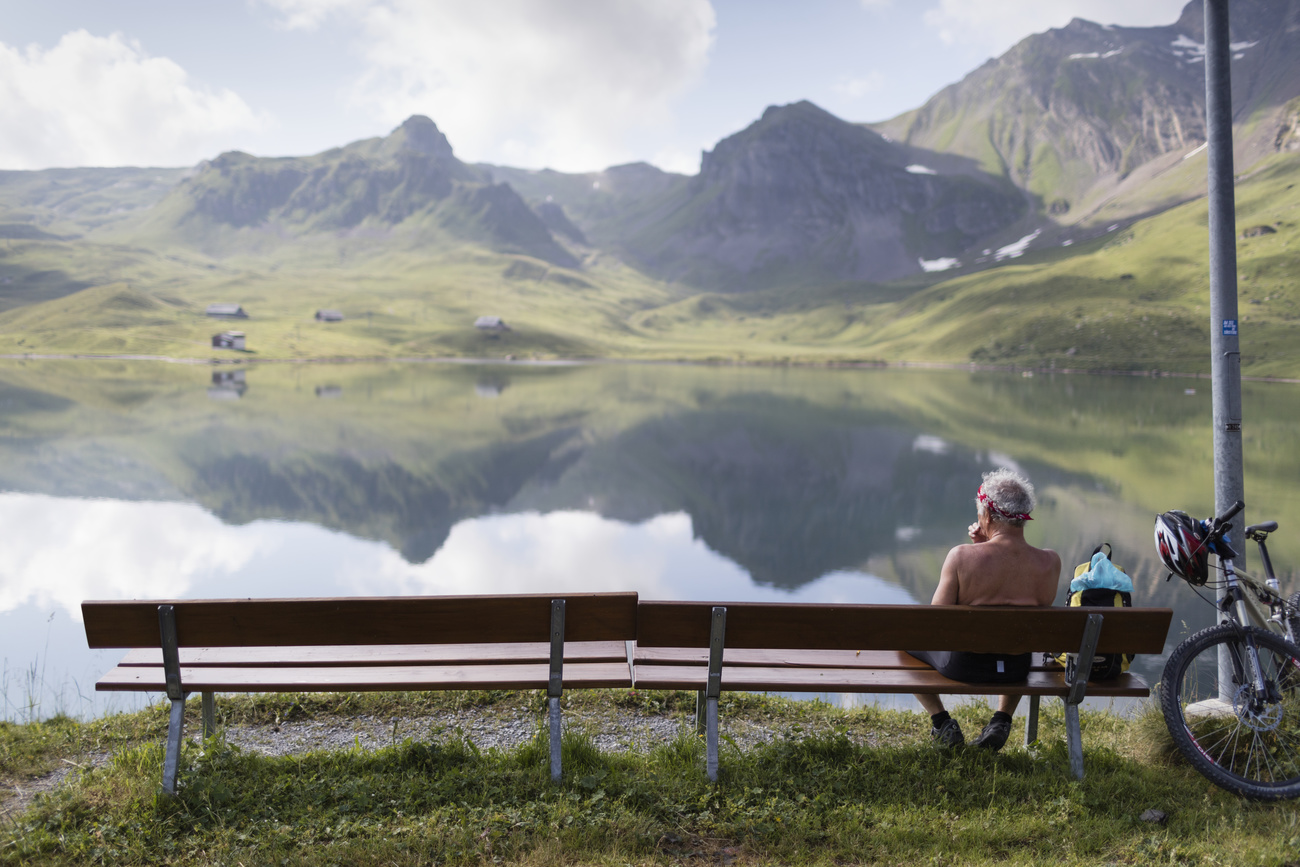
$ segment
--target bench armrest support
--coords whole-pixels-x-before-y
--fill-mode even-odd
[[[725,642],[726,618],[726,608],[722,606],[717,606],[712,608],[709,654],[709,665],[706,690],[706,697],[716,700],[720,695],[721,674]]]
[[[557,698],[562,695],[564,648],[565,624],[565,599],[554,599],[551,603],[550,646],[550,665],[548,685],[548,697]]]
[[[183,698],[183,691],[181,682],[177,631],[174,606],[166,603],[158,606],[161,645],[167,696],[174,701]]]
[[[1103,615],[1094,613],[1089,615],[1078,654],[1067,668],[1065,679],[1071,690],[1066,699],[1067,703],[1077,705],[1083,700],[1086,689],[1103,623]]]

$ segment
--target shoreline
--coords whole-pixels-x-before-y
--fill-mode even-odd
[[[794,361],[602,358],[538,359],[518,359],[511,357],[438,357],[398,356],[303,358],[191,358],[154,355],[137,355],[10,353],[0,355],[0,361],[123,361],[154,362],[194,366],[227,366],[275,364],[324,365],[373,364],[489,366],[562,367],[613,365],[822,369],[827,370],[906,369],[1015,373],[1025,376],[1054,375],[1197,379],[1210,380],[1213,374],[1148,369],[1140,370],[1040,367],[947,362],[901,361]],[[1242,374],[1241,381],[1290,384],[1300,384],[1300,378]]]

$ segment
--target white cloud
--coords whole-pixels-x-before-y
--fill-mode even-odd
[[[317,27],[333,14],[342,13],[358,14],[364,11],[368,4],[368,0],[264,0],[267,4],[277,8],[283,16],[281,23],[286,29],[312,29]]]
[[[940,0],[937,6],[924,13],[925,23],[938,32],[940,39],[947,44],[969,44],[978,47],[990,56],[998,56],[1028,35],[1063,26],[1076,17],[1104,24],[1117,24],[1134,27],[1172,25],[1180,15],[1186,0],[1144,0],[1140,4],[1127,0],[1055,0],[1049,3],[1038,0]]]
[[[379,120],[395,125],[415,112],[432,116],[463,158],[526,167],[586,171],[628,161],[644,151],[636,139],[671,126],[673,101],[702,75],[713,40],[715,16],[709,0],[580,0],[497,0],[491,3],[468,3],[457,0],[263,0],[282,11],[285,25],[310,28],[333,14],[353,23],[357,32],[357,48],[368,68],[351,94],[358,104],[370,107]]]
[[[694,533],[690,516],[684,513],[663,514],[639,524],[626,524],[587,512],[533,512],[468,519],[455,525],[444,545],[424,564],[409,564],[388,547],[349,565],[351,577],[339,576],[346,592],[362,595],[419,595],[557,592],[637,591],[642,598],[769,601],[866,602],[885,604],[916,604],[908,591],[862,572],[833,572],[793,591],[755,585],[744,568],[708,548]]]
[[[833,88],[835,92],[852,99],[859,99],[869,94],[882,91],[886,86],[885,76],[878,71],[873,71],[864,76],[858,77],[843,76]]]
[[[186,71],[171,59],[147,56],[139,45],[116,34],[104,38],[79,30],[65,34],[55,46],[47,50],[35,45],[20,49],[0,44],[0,169],[31,169],[55,166],[189,165],[234,142],[234,134],[260,128],[265,122],[236,94],[228,90],[211,90],[191,81]]]
[[[0,614],[30,605],[40,608],[58,607],[80,620],[80,603],[87,599],[172,598],[185,596],[197,580],[240,571],[259,553],[273,546],[265,538],[242,528],[225,527],[216,517],[193,504],[59,498],[35,494],[0,493],[0,526],[4,527],[5,544],[0,547]]]
[[[700,168],[702,151],[710,149],[712,144],[702,146],[692,151],[688,151],[670,147],[656,151],[648,161],[653,165],[665,171],[689,175],[697,174]]]

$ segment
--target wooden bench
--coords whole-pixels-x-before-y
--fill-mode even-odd
[[[213,733],[216,692],[410,691],[477,689],[548,689],[552,778],[560,779],[561,695],[564,688],[631,688],[632,680],[627,642],[636,639],[637,593],[432,597],[230,600],[88,601],[81,605],[89,648],[131,648],[121,663],[97,681],[96,690],[165,692],[171,703],[163,776],[163,791],[175,795],[183,728],[184,701],[189,693],[201,692],[204,736]]]
[[[1070,671],[1037,667],[1022,684],[967,684],[949,679],[903,651],[912,649],[1009,653],[1077,650],[1077,671],[1090,672],[1094,652],[1161,654],[1172,616],[1172,609],[1032,608],[950,606],[666,602],[642,601],[638,607],[635,687],[646,689],[682,689],[699,691],[706,740],[708,777],[718,779],[718,698],[721,691],[912,693],[967,695],[1027,694],[1030,698],[1025,743],[1036,741],[1039,701],[1045,695],[1064,699],[1070,764],[1075,777],[1084,778],[1078,706],[1085,696],[1140,697],[1150,695],[1148,685],[1133,672],[1102,682],[1089,682]]]

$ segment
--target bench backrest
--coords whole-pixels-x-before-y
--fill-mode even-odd
[[[159,605],[173,605],[180,647],[226,647],[505,643],[550,641],[551,600],[565,599],[565,641],[604,641],[636,639],[637,593],[620,593],[361,598],[113,601],[86,601],[81,606],[90,649],[156,647],[160,645]]]
[[[713,607],[726,607],[725,646],[731,648],[846,650],[920,650],[1016,653],[1020,652],[1072,650],[1080,645],[1088,614],[1101,612],[1105,617],[1097,652],[1161,653],[1173,614],[1169,608],[1041,608],[899,605],[855,605],[792,603],[641,602],[638,606],[637,642],[642,647],[709,647]]]

